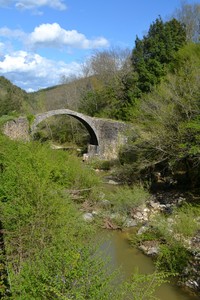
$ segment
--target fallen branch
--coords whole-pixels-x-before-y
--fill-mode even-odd
[[[117,230],[122,230],[121,227],[118,226],[113,223],[112,222],[110,219],[106,218],[105,220],[104,218],[104,223],[103,227],[104,229]]]

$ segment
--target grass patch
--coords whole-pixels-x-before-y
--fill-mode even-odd
[[[116,187],[114,191],[108,192],[107,197],[107,198],[111,203],[115,212],[128,214],[132,208],[138,207],[146,202],[149,196],[149,194],[147,190],[146,190],[141,186],[136,186],[136,185],[132,187],[124,186],[122,186]]]

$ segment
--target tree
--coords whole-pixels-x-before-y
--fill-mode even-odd
[[[186,33],[186,37],[187,41],[196,43],[200,42],[200,4],[198,3],[188,4],[188,3],[184,1],[180,7],[181,8],[176,9],[174,15],[177,19],[178,20],[185,25]]]
[[[151,25],[147,35],[140,40],[137,36],[135,43],[135,47],[132,52],[132,56],[131,58],[134,69],[138,75],[138,81],[137,85],[140,92],[147,92],[151,91],[153,86],[159,83],[161,79],[167,72],[171,63],[172,63],[176,52],[186,43],[186,35],[185,30],[183,25],[175,19],[172,19],[171,21],[164,23],[160,17]]]
[[[140,112],[135,122],[135,127],[138,135],[135,139],[132,145],[132,151],[136,159],[134,163],[136,171],[141,171],[150,166],[154,166],[162,162],[163,169],[169,168],[175,172],[180,169],[187,177],[186,179],[188,184],[196,185],[199,181],[200,161],[200,141],[199,137],[200,131],[199,121],[200,117],[200,105],[199,101],[200,93],[200,83],[199,79],[200,67],[200,44],[189,44],[178,51],[175,58],[173,71],[168,74],[165,79],[154,90],[143,97],[140,102]]]
[[[124,120],[128,120],[132,104],[132,96],[131,92],[134,85],[135,78],[130,59],[130,51],[127,49],[114,48],[109,51],[95,52],[94,54],[84,67],[84,71],[88,78],[88,88],[83,95],[79,108],[83,112],[92,116],[98,116]]]
[[[128,49],[123,49],[119,48],[115,47],[117,48],[111,48],[110,50],[98,51],[94,51],[92,56],[84,63],[82,68],[83,74],[86,77],[95,76],[105,85],[109,83],[109,81],[113,79],[120,70],[124,72],[127,72],[130,68],[130,64],[129,60],[130,56],[130,50]]]

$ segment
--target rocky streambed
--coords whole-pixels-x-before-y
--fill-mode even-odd
[[[103,228],[114,230],[125,230],[128,228],[135,228],[135,234],[138,240],[140,235],[142,235],[152,229],[152,225],[151,221],[156,215],[165,214],[169,224],[174,222],[172,215],[173,210],[187,202],[187,203],[192,200],[190,196],[180,192],[174,191],[168,192],[160,192],[153,194],[145,204],[134,208],[126,215],[112,212],[110,203],[104,196],[97,205],[91,205],[87,201],[83,203],[82,208],[84,220],[88,222],[98,221]],[[190,254],[190,258],[186,267],[182,271],[179,276],[178,284],[187,287],[199,295],[200,295],[200,230],[198,230],[193,238],[188,238],[184,240],[184,246]],[[162,239],[146,239],[143,241],[141,240],[137,245],[140,250],[147,255],[156,258],[158,255],[160,250],[160,246],[163,242]],[[176,237],[172,231],[171,233],[178,241],[180,237]],[[200,223],[200,216],[197,221]]]

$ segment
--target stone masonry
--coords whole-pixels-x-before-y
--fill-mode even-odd
[[[80,121],[84,125],[88,131],[90,135],[90,143],[88,146],[88,156],[97,156],[102,159],[116,159],[118,156],[118,152],[121,146],[125,144],[127,139],[126,137],[127,131],[129,127],[126,123],[122,122],[118,122],[113,120],[100,118],[91,117],[77,112],[66,109],[57,109],[59,110],[54,110],[35,115],[34,121],[30,127],[26,118],[21,117],[12,121],[8,121],[4,126],[4,134],[8,135],[10,138],[15,139],[30,140],[30,138],[34,133],[37,129],[37,125],[44,120],[52,116],[59,115],[65,115],[73,117]]]

